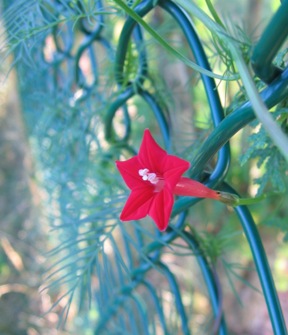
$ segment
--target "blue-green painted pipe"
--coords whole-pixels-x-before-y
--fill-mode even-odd
[[[186,335],[190,335],[189,327],[188,324],[189,324],[185,310],[182,300],[182,299],[178,284],[175,277],[170,270],[166,265],[160,262],[156,265],[161,269],[161,273],[165,273],[165,277],[168,281],[172,292],[175,299],[175,303],[177,311],[181,319],[182,329],[182,330],[181,334]]]
[[[274,333],[274,335],[287,335],[287,330],[283,316],[279,300],[269,265],[265,251],[258,230],[251,214],[247,206],[238,206],[233,208],[237,214],[242,225],[243,229],[251,250],[258,275],[262,288],[268,310]],[[224,184],[221,190],[232,193],[236,193],[234,189],[227,184]]]
[[[211,69],[206,55],[200,40],[195,30],[191,20],[183,9],[171,1],[161,0],[158,4],[169,13],[177,22],[181,28],[185,36],[190,47],[196,62],[200,66],[210,71]],[[205,75],[201,74],[201,78],[205,89],[210,109],[213,122],[215,128],[223,120],[225,116],[214,79]],[[218,159],[213,174],[213,179],[219,182],[224,179],[228,170],[230,161],[230,152],[229,143],[227,142],[219,151]],[[200,176],[202,171],[198,171]]]
[[[149,282],[146,280],[142,279],[141,282],[142,285],[144,285],[150,294],[152,298],[155,308],[159,318],[159,322],[161,325],[162,330],[163,330],[165,335],[168,335],[169,333],[166,322],[163,309],[160,303],[159,297],[158,297],[155,286],[154,286]]]
[[[251,59],[252,66],[257,76],[259,76],[265,83],[270,83],[274,80],[281,74],[282,70],[273,64],[273,60],[280,48],[283,43],[287,38],[288,34],[288,1],[283,1],[279,8],[266,28],[262,34],[254,49]]]
[[[222,304],[222,300],[219,296],[219,288],[217,285],[217,280],[215,277],[215,273],[213,273],[207,259],[204,254],[201,250],[201,247],[198,242],[196,238],[191,234],[187,232],[183,232],[187,238],[187,242],[194,252],[196,258],[204,279],[210,299],[211,304],[215,319],[220,318],[219,328],[218,335],[227,335],[227,329],[223,312],[221,304]]]
[[[246,102],[239,108],[225,118],[212,132],[207,139],[199,149],[198,153],[194,159],[190,170],[192,178],[199,173],[198,171],[204,170],[207,163],[229,139],[247,124],[255,119],[255,117],[250,102]],[[260,94],[264,102],[268,108],[271,108],[288,96],[288,69],[286,69],[272,84],[263,90]],[[186,197],[182,197],[176,201],[173,210],[172,216],[178,214],[184,210],[186,210],[198,201],[197,199]],[[217,180],[209,179],[206,186],[213,187],[217,182]]]
[[[122,86],[124,82],[124,67],[126,56],[133,31],[137,23],[129,16],[126,20],[120,35],[118,43],[118,47],[116,51],[115,68],[115,77],[118,84]],[[153,7],[153,1],[149,0],[145,0],[135,7],[134,11],[141,17],[147,14]],[[136,77],[134,81],[136,82],[143,81],[143,77],[147,71],[147,65],[145,57],[143,53],[144,52],[140,52],[139,63],[139,69]],[[136,34],[141,33],[139,30]]]

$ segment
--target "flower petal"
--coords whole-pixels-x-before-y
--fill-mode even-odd
[[[162,166],[165,159],[167,155],[166,151],[161,148],[156,142],[152,136],[149,130],[150,129],[145,129],[143,138],[138,155],[140,164],[144,165],[143,166],[142,168],[148,168],[151,172],[156,173],[161,173],[163,170]]]
[[[162,192],[157,193],[153,200],[153,201],[149,210],[149,215],[155,222],[160,231],[165,231],[168,225],[174,202],[174,198],[172,193],[169,189],[165,188],[161,191]]]
[[[163,163],[163,168],[162,166],[163,172],[164,170],[163,176],[165,180],[165,184],[169,187],[172,192],[179,181],[183,173],[188,170],[190,166],[189,162],[178,157],[171,155],[167,155]]]
[[[139,156],[135,156],[125,161],[116,161],[116,165],[124,180],[126,184],[131,190],[136,188],[147,187],[140,176],[139,175],[139,169],[144,168],[139,164],[138,157]]]
[[[124,221],[134,220],[138,220],[143,218],[148,215],[151,205],[153,202],[155,196],[155,192],[153,192],[153,188],[147,188],[143,189],[139,189],[133,190],[128,198],[126,203],[120,216],[120,219]]]

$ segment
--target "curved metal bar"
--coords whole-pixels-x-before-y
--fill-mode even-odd
[[[123,91],[115,102],[111,105],[108,111],[105,122],[105,134],[106,140],[119,143],[127,141],[130,135],[131,127],[131,121],[126,105],[126,101],[141,90],[141,85],[144,81],[147,74],[148,67],[147,62],[146,51],[143,44],[143,38],[141,28],[134,20],[129,17],[126,21],[120,36],[123,40],[121,45],[120,41],[117,46],[119,46],[116,52],[115,63],[115,79],[119,86],[122,86],[124,82],[124,65],[131,35],[133,35],[138,50],[139,60],[139,69],[136,77],[133,81],[128,83],[123,97]],[[124,137],[121,139],[116,139],[114,134],[112,124],[117,109],[123,105],[126,129]],[[151,102],[152,99],[144,91],[143,96],[149,104],[153,105],[153,112],[159,117],[159,121],[164,119],[160,117],[161,111],[160,109],[155,102]],[[149,7],[147,4],[142,8],[144,2],[137,6],[141,16],[142,11],[144,13],[152,8],[151,0],[149,0]],[[161,122],[161,130],[164,136],[165,134],[165,122]],[[164,137],[166,145],[167,143],[167,136]]]
[[[169,13],[178,24],[182,30],[185,36],[190,47],[197,64],[203,68],[207,70],[211,71],[211,68],[207,59],[205,52],[191,20],[183,9],[176,4],[169,0],[162,0],[158,2],[160,6]],[[217,126],[221,122],[224,117],[224,114],[214,79],[205,75],[201,74],[201,78],[203,82],[212,115],[214,126]]]
[[[98,84],[98,79],[99,81],[98,74],[98,66],[97,61],[93,47],[92,43],[88,45],[87,44],[86,48],[83,48],[81,52],[77,54],[77,64],[75,68],[76,72],[75,73],[75,79],[78,86],[88,91],[90,90]],[[79,65],[80,60],[86,50],[87,50],[89,54],[89,58],[91,69],[93,73],[93,80],[91,84],[88,84],[86,79]]]
[[[85,82],[81,79],[83,79],[83,75],[79,64],[81,58],[85,51],[88,50],[90,54],[90,60],[94,59],[94,63],[90,61],[94,74],[97,73],[97,67],[93,48],[92,44],[94,40],[95,39],[91,36],[88,37],[79,48],[76,54],[75,59],[75,80],[78,85],[82,88],[83,86],[85,89]],[[91,58],[92,55],[93,58]]]
[[[172,291],[175,298],[175,300],[176,308],[178,312],[181,319],[182,327],[182,333],[180,334],[186,335],[190,335],[190,333],[188,323],[189,323],[186,314],[184,306],[182,300],[180,291],[176,280],[174,276],[170,270],[167,266],[160,262],[156,265],[160,266],[161,272],[165,273],[165,277],[166,277],[168,281]]]
[[[86,34],[86,38],[78,50],[75,57],[75,76],[77,84],[82,88],[82,87],[88,90],[92,88],[92,86],[96,85],[98,80],[97,75],[97,63],[92,44],[96,40],[101,40],[101,33],[103,29],[104,25],[104,15],[98,15],[99,20],[93,29],[89,30],[85,24],[85,18],[80,20],[80,29]],[[88,86],[85,82],[81,82],[82,72],[79,65],[79,62],[83,53],[88,49],[90,56],[90,61],[94,76],[94,80],[92,84]],[[100,12],[103,7],[101,0],[96,0],[96,7]],[[83,7],[80,1],[76,2],[83,11]]]
[[[131,318],[131,314],[132,315],[134,311],[134,307],[128,300],[125,306],[124,304],[124,308],[122,308],[121,313],[123,314],[124,318],[125,325],[121,330],[119,335],[125,334],[130,335],[137,334],[138,332],[137,321],[135,318]],[[127,320],[128,318],[129,322],[128,324]],[[107,335],[109,334],[104,334]]]
[[[115,138],[114,129],[112,126],[113,119],[116,112],[118,108],[125,105],[128,100],[135,94],[134,90],[132,86],[128,86],[125,90],[118,94],[117,98],[110,106],[106,114],[105,119],[105,137],[107,141],[114,143],[116,143],[117,142],[120,146],[121,144],[125,145],[130,135],[131,123],[130,118],[128,112],[125,113],[125,134],[122,139],[119,140]]]
[[[53,27],[52,30],[52,34],[55,45],[58,52],[64,55],[69,58],[70,56],[71,58],[71,52],[73,45],[72,23],[68,21],[64,24],[68,26],[68,27],[66,31],[62,30],[64,29],[62,28],[59,35],[59,23],[58,25]],[[59,40],[60,39],[61,39],[63,44],[63,47],[61,44]]]
[[[147,315],[147,311],[144,308],[143,303],[142,305],[140,300],[132,293],[133,294],[129,294],[129,298],[132,299],[137,307],[138,313],[140,320],[141,320],[140,325],[142,331],[140,333],[144,335],[149,335],[149,328],[148,330],[149,323]],[[129,314],[129,318],[131,318],[131,314]],[[135,309],[134,312],[135,314]],[[138,325],[139,327],[139,324]]]
[[[239,108],[225,118],[213,131],[199,149],[198,153],[194,159],[190,171],[190,177],[195,178],[199,175],[199,171],[203,171],[207,163],[228,140],[247,124],[255,119],[255,116],[250,102],[248,100]],[[287,97],[288,91],[288,69],[286,69],[274,82],[260,93],[262,99],[268,108],[271,108]],[[193,205],[202,199],[198,199],[186,197],[182,197],[174,203],[172,216],[177,214]],[[218,182],[211,176],[206,184],[209,187],[213,187]]]
[[[143,90],[144,91],[140,90],[139,93],[151,108],[154,114],[162,134],[166,150],[169,152],[171,147],[171,144],[170,135],[168,123],[164,114],[162,110],[157,103],[153,96],[148,92]]]
[[[262,80],[267,83],[271,83],[275,79],[282,73],[282,69],[275,66],[272,62],[278,51],[288,35],[288,1],[283,1],[281,5],[276,13],[262,34],[260,39],[256,45],[253,53],[251,58],[251,62],[254,70],[257,76]]]
[[[219,296],[219,289],[217,285],[217,281],[205,256],[201,251],[201,247],[198,242],[196,238],[191,234],[185,231],[184,233],[188,241],[185,240],[193,249],[199,266],[206,284],[212,307],[215,319],[219,318],[220,323],[219,324],[219,329],[217,333],[219,335],[227,335],[227,330],[225,321],[224,316],[222,312],[222,307],[220,306],[222,303]]]
[[[193,161],[193,165],[191,166],[190,173],[191,177],[194,177],[198,175],[199,171],[204,170],[206,164],[229,139],[250,122],[255,119],[255,116],[250,102],[248,101],[239,108],[229,115],[218,125],[199,149],[198,153]],[[260,93],[262,99],[268,108],[271,108],[288,96],[288,69],[286,69],[274,82]],[[211,187],[211,183],[207,185]]]
[[[287,330],[281,308],[279,300],[273,279],[266,254],[258,231],[248,207],[244,206],[238,206],[234,208],[242,225],[243,229],[251,250],[264,295],[274,333],[274,335],[283,335],[287,334]],[[236,194],[235,190],[224,182],[221,190]]]
[[[92,29],[86,25],[87,19],[85,18],[81,19],[80,22],[80,29],[86,34],[90,36],[92,36],[93,39],[95,39],[99,38],[102,31],[104,27],[104,15],[98,15],[99,19],[99,20],[96,24]],[[99,12],[103,9],[103,5],[101,0],[97,0],[96,3],[96,7]],[[77,1],[77,3],[80,9],[83,11],[83,6],[81,1]]]
[[[118,108],[124,105],[135,93],[134,86],[128,86],[125,91],[123,91],[111,105],[106,115],[105,124],[105,136],[108,141],[121,144],[125,143],[128,139],[129,133],[130,135],[131,124],[130,117],[127,111],[127,120],[125,136],[121,139],[116,139],[114,134],[112,125],[115,114]],[[168,123],[163,112],[157,103],[152,95],[148,92],[143,90],[139,90],[138,94],[145,100],[150,107],[154,114],[157,121],[163,137],[166,149],[169,151],[170,145],[170,140]]]
[[[199,38],[193,26],[192,22],[183,9],[171,1],[161,0],[158,4],[171,15],[177,22],[181,28],[185,36],[198,65],[210,71],[211,69],[206,55]],[[215,129],[225,117],[222,105],[221,104],[217,88],[214,79],[205,75],[201,74],[201,78],[203,82],[210,108]],[[228,171],[230,163],[230,147],[228,141],[223,146],[219,146],[219,152],[216,165],[210,177],[209,184],[214,186],[221,182],[225,177]],[[197,175],[193,178],[200,178],[200,174],[205,170],[200,168]],[[193,203],[195,203],[200,200],[193,200]],[[175,210],[173,210],[173,214],[175,215]],[[176,213],[180,213],[178,209]],[[188,208],[183,208],[184,210]]]
[[[124,82],[124,65],[129,44],[134,28],[137,24],[135,20],[130,17],[128,17],[124,25],[119,38],[118,47],[116,52],[115,63],[115,78],[118,85],[122,86]],[[134,11],[141,17],[148,13],[153,7],[153,1],[149,0],[145,0],[135,7]],[[140,83],[147,72],[147,61],[143,62],[144,53],[140,54],[140,59],[139,66],[140,65],[137,76],[134,81],[135,82]],[[137,28],[136,34],[139,38],[139,28]]]
[[[147,59],[146,50],[145,46],[143,42],[143,36],[141,28],[139,25],[136,25],[133,31],[133,35],[136,45],[138,52],[139,62],[140,66],[137,77],[135,80],[138,84],[140,87],[142,82],[143,83],[146,76],[147,76],[148,70],[148,66]],[[137,81],[138,78],[139,84]]]
[[[163,330],[165,335],[168,335],[169,333],[166,322],[162,307],[159,302],[159,298],[158,297],[154,286],[152,285],[147,281],[143,279],[141,280],[141,284],[145,286],[149,292],[153,300],[156,310],[157,313],[159,317],[159,321]]]

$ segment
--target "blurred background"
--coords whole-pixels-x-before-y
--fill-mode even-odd
[[[124,20],[123,12],[108,0],[105,10],[113,12],[103,23],[98,22],[94,1],[44,1],[41,7],[39,2],[1,1],[1,55],[5,61],[1,62],[0,113],[0,335],[75,334],[94,334],[95,325],[99,319],[99,304],[88,304],[89,297],[79,297],[77,290],[86,289],[90,285],[99,290],[97,273],[88,280],[89,274],[77,285],[83,266],[80,251],[85,251],[88,243],[82,248],[82,237],[98,223],[103,229],[115,225],[127,192],[114,168],[114,160],[122,157],[119,149],[111,148],[104,138],[103,116],[117,95],[113,71],[113,57]],[[264,335],[273,334],[249,248],[236,218],[230,209],[207,199],[194,207],[189,220],[203,242],[207,255],[215,255],[218,273],[223,289],[224,309],[231,334]],[[285,316],[288,320],[288,300],[287,191],[287,165],[274,153],[263,131],[256,140],[250,134],[259,131],[259,125],[241,130],[231,141],[232,161],[227,180],[246,198],[275,191],[278,195],[269,197],[250,207],[261,234],[275,280]],[[172,141],[175,152],[187,159],[193,158],[193,147],[198,146],[212,129],[209,109],[199,75],[171,56],[164,54],[161,48],[150,36],[146,37],[146,51],[148,55],[150,77],[147,85],[154,90],[159,103],[168,115],[172,126]],[[187,310],[192,311],[191,322],[197,334],[210,334],[206,327],[211,310],[195,259],[181,240],[175,240],[171,250],[166,245],[161,259],[173,272],[177,278]],[[212,1],[218,13],[230,30],[248,48],[244,51],[249,58],[251,47],[279,5],[278,0],[228,1]],[[132,120],[133,144],[137,151],[144,128],[149,127],[163,146],[155,120],[147,111],[147,106],[138,96],[128,101],[128,110]],[[168,15],[157,9],[148,18],[149,23],[185,55],[189,56],[189,51],[180,32]],[[227,114],[245,98],[238,82],[218,81],[219,93]],[[210,34],[199,21],[195,20],[195,25],[211,58],[213,70],[220,73],[227,66],[222,64]],[[161,274],[154,270],[147,275],[155,287],[162,287],[161,296],[166,315],[170,315],[175,327],[175,334],[180,334],[171,304],[171,294],[161,279]],[[113,240],[119,247],[123,260],[121,228],[129,231],[129,222],[113,230]],[[137,55],[132,44],[127,80],[137,72]],[[94,44],[89,40],[99,24],[104,30]],[[123,118],[120,114],[115,120],[117,132],[123,134]],[[103,247],[109,258],[115,251],[111,241]],[[261,149],[255,144],[258,140],[266,141],[262,148],[271,148],[257,158]],[[284,45],[278,63],[283,63],[287,50]],[[88,216],[91,220],[90,228],[80,226]],[[205,1],[197,1],[198,6],[208,12]],[[61,260],[63,267],[59,270],[53,266]],[[148,220],[147,232],[152,231],[152,223]],[[69,260],[68,278],[64,265]],[[97,67],[91,60],[97,58]],[[163,333],[156,328],[156,335]]]

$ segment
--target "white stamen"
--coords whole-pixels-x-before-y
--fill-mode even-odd
[[[149,170],[145,168],[146,169],[141,169],[138,171],[139,175],[143,177],[144,176],[146,176],[149,171]]]
[[[147,181],[148,181],[153,184],[157,184],[159,180],[159,179],[155,173],[149,173],[149,169],[145,168],[146,169],[140,169],[138,172],[141,177],[142,175],[142,180]]]
[[[155,173],[149,173],[148,175],[148,179],[152,184],[156,184],[158,181],[158,179]]]

